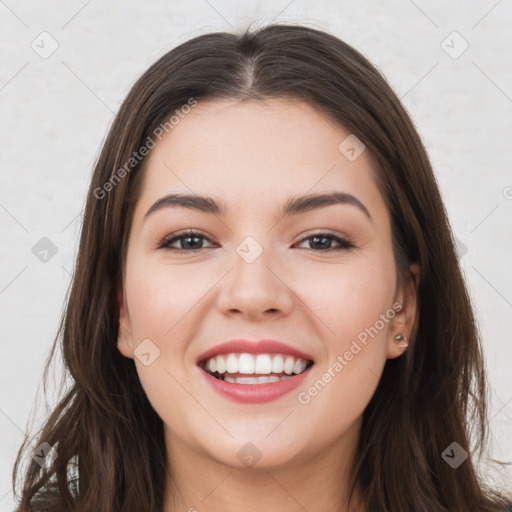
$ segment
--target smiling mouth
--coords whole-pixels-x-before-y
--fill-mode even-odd
[[[310,368],[315,363],[311,360],[307,360],[287,354],[264,354],[232,353],[219,355],[210,358],[199,363],[199,366],[210,375],[219,380],[230,383],[237,384],[245,384],[250,385],[271,383],[289,379],[301,374]]]

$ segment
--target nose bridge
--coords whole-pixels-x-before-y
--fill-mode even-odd
[[[264,241],[262,236],[247,235],[235,248],[231,262],[232,269],[222,290],[218,305],[225,311],[237,310],[248,315],[253,316],[272,310],[287,311],[291,306],[291,292],[279,276],[281,265],[276,252],[268,241],[268,236]]]
[[[250,286],[256,292],[258,287],[269,293],[272,286],[271,280],[272,273],[269,267],[277,267],[279,266],[273,253],[272,245],[260,235],[247,235],[235,248],[235,253],[232,260],[233,267],[232,277],[232,281],[236,281],[238,284]]]

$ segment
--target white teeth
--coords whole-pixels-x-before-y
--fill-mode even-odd
[[[257,384],[258,382],[258,378],[250,377],[246,377],[244,378],[237,378],[235,379],[235,383],[242,384]]]
[[[218,355],[206,361],[204,367],[205,370],[211,373],[226,374],[241,374],[262,376],[272,374],[270,373],[279,374],[283,373],[289,376],[304,372],[308,363],[306,360],[289,355],[283,354],[255,354],[243,353],[239,354],[231,353],[232,354]],[[273,382],[276,380],[262,381],[263,382]],[[226,381],[231,382],[226,376]],[[274,376],[264,378],[274,378]]]
[[[240,355],[238,362],[238,372],[244,374],[255,374],[255,365],[254,359],[249,353],[244,353]],[[257,374],[261,372],[256,372]]]
[[[226,361],[226,372],[229,373],[238,373],[239,370],[238,359],[234,354],[229,354]]]
[[[219,356],[216,357],[216,368],[217,372],[221,373],[221,374],[226,372],[226,364],[225,359],[224,357],[219,355]]]
[[[302,359],[298,359],[295,363],[293,369],[293,373],[298,374],[302,373],[305,369],[307,362]]]
[[[272,365],[272,373],[282,373],[284,370],[284,363],[282,355],[278,355],[273,358]]]
[[[284,363],[284,372],[289,375],[292,374],[295,362],[295,360],[293,356],[287,356]]]
[[[280,380],[285,380],[291,378],[288,374],[280,377],[275,376],[271,376],[249,377],[240,377],[234,378],[226,376],[224,380],[229,383],[244,384],[250,385],[255,384],[262,384],[276,382]]]
[[[269,354],[259,354],[256,358],[255,369],[255,373],[260,374],[270,374],[272,370],[272,361]]]

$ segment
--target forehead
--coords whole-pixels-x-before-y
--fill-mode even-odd
[[[220,202],[239,211],[246,208],[256,211],[269,208],[276,209],[292,195],[338,191],[353,194],[364,203],[372,204],[372,210],[386,208],[372,176],[373,172],[368,158],[364,151],[356,160],[350,162],[338,147],[350,134],[347,130],[335,123],[322,112],[303,102],[281,99],[270,99],[263,101],[240,102],[235,100],[201,101],[173,127],[152,150],[146,163],[142,192],[138,203],[139,215],[143,215],[152,202],[165,194],[174,193],[200,194],[219,198]]]

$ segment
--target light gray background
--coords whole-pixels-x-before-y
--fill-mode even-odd
[[[81,212],[94,161],[114,114],[133,83],[147,67],[169,49],[196,35],[215,30],[242,30],[253,20],[256,26],[272,21],[297,22],[328,30],[356,47],[382,70],[414,119],[430,154],[456,236],[460,240],[461,260],[481,328],[492,390],[490,415],[492,457],[512,461],[512,388],[510,384],[512,309],[512,273],[510,269],[512,238],[511,122],[512,118],[512,2],[505,0],[435,2],[403,0],[372,2],[313,0],[245,1],[226,0],[152,1],[30,1],[0,0],[2,59],[0,67],[1,132],[0,219],[0,309],[1,313],[0,424],[0,510],[12,510],[10,475],[14,457],[28,427],[27,420],[41,382],[43,366],[57,328],[74,261]],[[31,249],[42,237],[48,237],[59,250],[47,263],[40,262]],[[512,489],[510,471],[482,464],[481,469],[500,486]],[[44,59],[39,55],[51,49],[51,44],[59,44],[56,52]],[[39,35],[46,30],[51,36]]]

